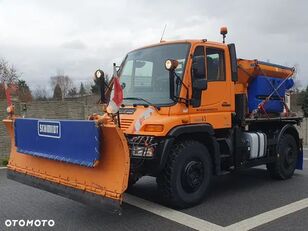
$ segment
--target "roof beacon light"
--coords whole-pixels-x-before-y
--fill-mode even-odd
[[[223,43],[225,43],[226,34],[228,33],[228,30],[226,26],[224,26],[220,28],[220,33],[223,37]]]

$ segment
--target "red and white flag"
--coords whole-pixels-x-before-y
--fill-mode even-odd
[[[110,113],[114,114],[118,112],[121,105],[123,101],[123,91],[122,87],[120,83],[120,79],[117,75],[117,73],[114,66],[114,79],[113,90],[113,94],[112,98],[109,103],[107,108],[107,112]]]

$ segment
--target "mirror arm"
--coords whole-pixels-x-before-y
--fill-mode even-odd
[[[177,81],[178,81],[182,84],[180,85],[183,85],[187,91],[188,93],[189,89],[184,83],[180,77],[176,74],[176,72],[173,73],[175,74]]]
[[[174,102],[176,101],[174,93],[174,74],[175,74],[174,70],[170,70],[169,73],[169,79],[170,85],[169,83],[169,88],[170,100],[171,98]]]
[[[170,86],[170,97],[174,102],[178,102],[183,103],[188,107],[189,103],[190,105],[190,100],[188,99],[189,93],[189,88],[183,83],[182,79],[178,76],[174,70],[170,70],[169,72]],[[174,84],[174,80],[176,77],[176,80],[180,82],[182,86],[184,86],[186,90],[186,98],[182,98],[174,95],[174,88],[175,90]]]
[[[186,98],[183,98],[177,97],[179,101],[180,102],[184,101],[184,102],[188,108],[189,103],[190,105],[189,94],[189,90],[188,86],[186,86],[182,80],[177,74],[176,72],[175,75],[177,79],[177,82],[178,80],[181,84],[181,85],[185,87],[186,91]]]

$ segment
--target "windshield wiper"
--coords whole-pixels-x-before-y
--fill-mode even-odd
[[[145,102],[147,104],[134,104],[132,105],[137,105],[150,106],[154,106],[155,108],[155,105],[154,105],[150,102],[142,98],[138,97],[126,97],[122,99],[125,100],[137,100]]]

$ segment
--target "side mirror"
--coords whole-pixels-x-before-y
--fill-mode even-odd
[[[205,58],[204,54],[199,56],[195,56],[192,61],[192,71],[191,69],[192,77],[192,81],[193,79],[192,86],[193,91],[192,94],[191,105],[194,107],[198,107],[201,105],[201,101],[202,91],[207,89],[207,85],[206,74],[205,69],[206,71],[205,62]]]
[[[205,78],[205,57],[203,56],[196,56],[193,58],[192,67],[192,72],[194,79],[201,79]]]
[[[208,83],[206,79],[196,79],[195,81],[194,79],[193,85],[193,89],[203,91],[201,90],[206,90],[207,88]]]

